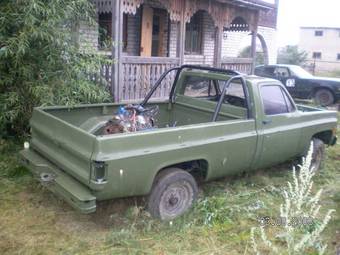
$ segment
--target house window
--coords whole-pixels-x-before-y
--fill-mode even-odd
[[[202,21],[203,17],[203,13],[200,11],[193,15],[191,19],[190,23],[186,24],[186,28],[185,49],[185,53],[188,54],[201,54],[202,52],[202,42],[203,26]]]
[[[337,56],[337,60],[340,61],[340,53],[338,53]]]
[[[322,55],[322,53],[320,52],[313,52],[313,59],[321,59]]]
[[[99,36],[98,41],[99,45],[99,49],[104,50],[110,50],[112,45],[111,46],[112,28],[112,14],[110,13],[102,13],[104,14],[99,14],[98,20],[99,32]],[[123,51],[126,51],[127,45],[127,14],[123,14]]]
[[[316,30],[315,32],[315,36],[321,37],[322,35],[323,37],[323,31],[321,30]]]

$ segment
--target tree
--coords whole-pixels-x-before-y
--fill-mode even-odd
[[[303,51],[299,51],[298,46],[296,46],[289,45],[279,49],[278,54],[278,60],[277,60],[279,64],[286,64],[301,65],[305,63],[307,59],[308,55],[307,52]]]
[[[248,47],[243,48],[238,55],[238,57],[243,58],[251,58],[251,46],[246,46]],[[261,65],[265,63],[264,59],[265,57],[263,52],[256,52],[256,65]]]
[[[98,74],[102,64],[106,63],[104,59],[96,55],[96,53],[79,49],[74,41],[74,27],[80,22],[94,23],[94,8],[90,0],[22,0],[18,1],[8,0],[2,0],[0,7],[0,136],[9,130],[17,134],[22,134],[28,131],[28,121],[31,115],[33,107],[41,105],[51,105],[58,104],[69,105],[81,103],[89,103],[106,101],[110,100],[110,94],[90,79],[91,75]]]

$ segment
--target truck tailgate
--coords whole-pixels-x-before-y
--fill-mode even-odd
[[[32,149],[25,149],[20,152],[23,165],[30,169],[34,176],[47,188],[69,203],[73,207],[77,209],[83,213],[88,213],[96,211],[96,198],[93,196],[88,188],[80,183],[72,177],[66,174],[61,171],[55,166],[42,157]]]
[[[91,157],[95,140],[96,137],[46,112],[38,108],[34,110],[32,118],[30,122],[32,135],[31,144],[32,148],[37,151],[48,160],[55,164],[67,173],[71,175],[84,184],[88,185],[90,177],[91,161]]]

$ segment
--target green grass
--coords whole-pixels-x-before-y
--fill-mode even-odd
[[[278,216],[278,205],[283,202],[280,195],[280,190],[291,177],[290,173],[291,165],[287,164],[262,170],[242,176],[224,179],[219,181],[208,183],[200,186],[199,201],[189,213],[171,222],[161,222],[151,218],[143,209],[144,199],[134,198],[113,200],[100,203],[97,212],[91,215],[83,215],[76,212],[35,181],[25,168],[20,167],[17,160],[17,153],[21,146],[17,142],[0,140],[0,254],[253,254],[250,245],[250,228],[258,225],[256,217],[266,215],[274,217]],[[328,244],[327,254],[335,254],[335,246],[340,246],[340,146],[338,145],[327,149],[328,157],[324,168],[315,178],[315,190],[322,187],[324,190],[321,202],[325,210],[332,208],[337,210],[323,235]]]
[[[323,72],[318,72],[315,74],[316,76],[327,77],[340,78],[340,70],[333,70],[335,71]]]

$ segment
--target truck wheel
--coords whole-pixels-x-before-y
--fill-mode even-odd
[[[310,169],[313,172],[315,172],[321,169],[323,165],[323,161],[325,156],[325,145],[322,140],[321,140],[317,138],[313,138],[312,140],[313,142],[313,148],[312,159]]]
[[[330,90],[326,89],[319,89],[315,92],[314,97],[314,99],[316,103],[322,106],[328,106],[334,103],[334,96],[332,92]]]
[[[153,217],[159,218],[163,220],[169,220],[177,217],[187,211],[191,207],[195,200],[197,195],[198,188],[195,180],[191,174],[178,168],[169,168],[160,172],[156,177],[150,194],[148,200],[147,208],[150,213]]]

